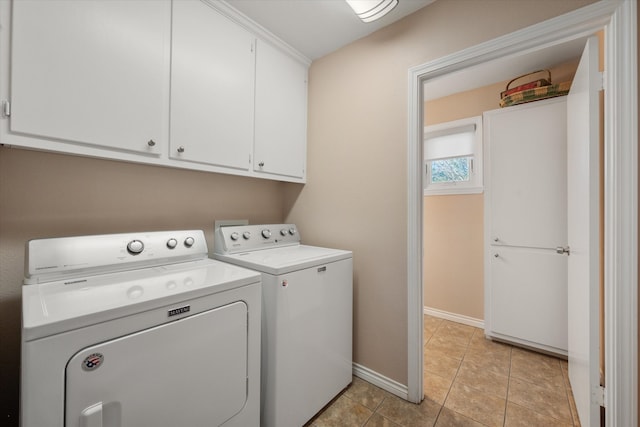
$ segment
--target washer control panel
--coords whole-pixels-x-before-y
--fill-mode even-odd
[[[176,231],[148,232],[56,238],[31,240],[27,243],[26,278],[38,283],[49,279],[54,280],[56,275],[89,272],[113,271],[127,269],[133,266],[139,267],[160,265],[195,259],[205,259],[208,254],[207,244],[202,230],[182,230]]]
[[[283,246],[296,245],[300,243],[300,237],[297,228],[294,224],[268,224],[264,225],[251,225],[225,226],[217,228],[215,232],[214,245],[214,253],[225,254],[250,251]]]

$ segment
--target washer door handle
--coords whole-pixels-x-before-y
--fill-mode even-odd
[[[81,412],[80,419],[80,425],[83,427],[103,427],[103,414],[102,401],[88,407]]]

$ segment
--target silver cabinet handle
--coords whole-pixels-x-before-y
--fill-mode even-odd
[[[493,242],[499,242],[499,238],[497,237],[496,236],[493,240],[495,241]]]
[[[181,147],[178,147],[177,152],[179,153],[183,153],[185,150],[183,146],[179,146]]]
[[[495,253],[494,256],[495,258],[499,258],[499,254],[497,253]]]
[[[262,167],[266,164],[263,162],[261,162],[258,164],[260,168],[261,167]]]
[[[562,255],[563,254],[570,255],[570,248],[569,246],[563,247],[560,246],[555,248],[557,253]]]
[[[156,143],[154,140],[150,139],[147,143],[149,147],[153,147],[157,144]]]

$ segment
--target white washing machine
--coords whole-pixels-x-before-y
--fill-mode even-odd
[[[194,426],[259,426],[260,394],[260,344],[261,292],[260,275],[252,271],[210,259],[203,232],[198,230],[74,237],[33,240],[27,243],[23,292],[21,391],[21,423],[23,427],[47,427]]]
[[[261,425],[265,427],[301,427],[352,381],[352,253],[348,251],[302,245],[295,225],[289,224],[253,225],[220,227],[216,230],[214,242],[214,258],[262,272],[263,300],[262,344],[262,404]]]

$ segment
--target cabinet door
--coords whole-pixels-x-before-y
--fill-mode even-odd
[[[251,34],[225,17],[208,5],[198,0],[182,0],[173,2],[171,86],[170,157],[179,159],[248,171],[253,140],[253,127],[255,40]]]
[[[116,1],[96,0],[92,1],[16,1],[12,2],[11,67],[11,105],[10,132],[61,142],[69,142],[159,155],[167,137],[169,72],[170,4],[168,0],[149,1],[145,0]]]
[[[553,248],[567,245],[566,134],[566,100],[541,101],[518,107],[512,107],[485,113],[485,148],[488,152],[486,157],[489,180],[488,203],[490,207],[490,222],[489,237],[492,243],[528,247]]]
[[[527,341],[531,345],[540,344],[551,347],[554,351],[567,352],[567,287],[566,283],[567,267],[567,257],[550,250],[504,247],[493,247],[490,254],[491,286],[491,320],[492,332]]]
[[[264,42],[260,42],[257,49],[256,70],[256,100],[254,172],[300,178],[305,178],[306,158],[307,77],[307,67],[281,51]]]

